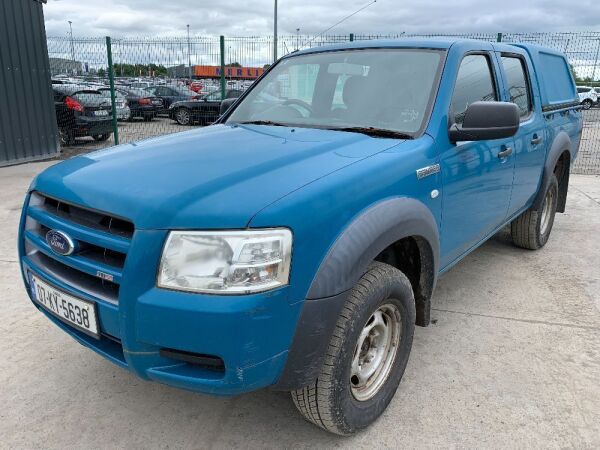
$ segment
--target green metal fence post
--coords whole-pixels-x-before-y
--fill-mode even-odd
[[[354,33],[350,33],[349,38],[350,42],[353,42],[354,40]]]
[[[117,119],[116,104],[114,82],[114,76],[112,56],[111,39],[109,36],[106,36],[106,41],[108,64],[108,70],[110,89],[111,97],[112,119],[115,146],[119,144],[119,140]]]
[[[497,42],[502,42],[502,33],[497,33]]]
[[[225,70],[225,39],[222,34],[220,37],[220,68],[221,72],[220,76],[221,96],[224,101],[226,93]]]

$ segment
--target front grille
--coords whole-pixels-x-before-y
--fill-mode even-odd
[[[74,205],[39,193],[34,193],[29,204],[38,203],[37,207],[46,212],[68,221],[90,228],[100,231],[131,239],[134,231],[133,223],[124,219],[118,218],[110,215]]]
[[[32,264],[42,271],[67,285],[94,297],[114,304],[118,303],[119,291],[127,253],[134,231],[134,224],[126,219],[92,210],[47,196],[35,191],[30,198],[24,232],[26,254]],[[78,249],[74,254],[66,256],[55,253],[46,241],[46,235],[49,230],[57,230],[67,234],[76,242]]]

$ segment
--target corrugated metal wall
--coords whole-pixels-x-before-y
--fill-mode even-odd
[[[48,158],[58,153],[57,130],[53,97],[50,81],[50,73],[42,4],[40,0],[0,0],[0,166]]]

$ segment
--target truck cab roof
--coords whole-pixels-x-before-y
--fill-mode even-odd
[[[553,109],[571,103],[578,98],[568,61],[563,53],[546,47],[528,43],[500,43],[481,40],[457,38],[402,38],[404,39],[365,40],[315,47],[291,53],[283,59],[305,54],[334,51],[374,48],[390,49],[397,48],[402,49],[411,48],[430,49],[448,51],[455,46],[491,51],[527,55],[532,61],[535,71],[532,75],[532,80],[536,80],[540,89],[541,103],[544,110]]]

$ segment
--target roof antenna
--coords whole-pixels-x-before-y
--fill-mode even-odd
[[[330,27],[326,29],[308,41],[302,44],[302,47],[312,42],[316,39],[340,24],[367,8],[374,4],[378,0],[372,0],[372,1],[349,15],[345,17]]]

